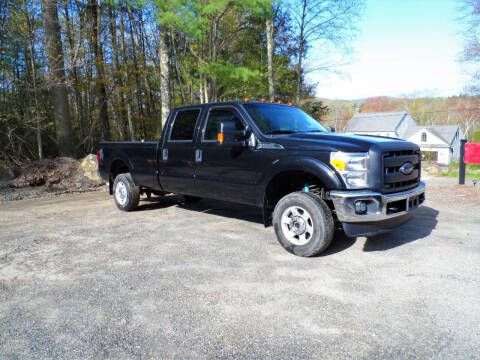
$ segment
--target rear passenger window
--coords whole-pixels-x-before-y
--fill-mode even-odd
[[[200,109],[194,109],[188,110],[179,111],[176,116],[174,122],[171,132],[170,136],[170,140],[174,141],[178,140],[191,141],[193,140],[194,131],[196,122],[200,113]]]

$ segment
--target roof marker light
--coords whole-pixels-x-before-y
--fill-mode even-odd
[[[270,99],[269,101],[270,103],[274,103],[276,101],[274,99]]]

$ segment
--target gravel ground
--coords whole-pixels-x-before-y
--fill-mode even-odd
[[[50,198],[10,202],[0,205],[0,359],[152,359],[253,359],[266,358],[289,359],[430,359],[480,359],[480,189],[427,179],[430,185],[425,206],[421,207],[415,220],[390,234],[375,238],[350,239],[337,235],[331,248],[323,256],[308,259],[292,256],[277,244],[272,228],[263,228],[260,210],[225,203],[203,200],[195,204],[182,204],[182,197],[172,196],[149,202],[143,201],[140,210],[129,214],[118,211],[107,194],[97,192]]]

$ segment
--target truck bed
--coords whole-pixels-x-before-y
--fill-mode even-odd
[[[137,185],[154,189],[160,189],[157,174],[157,149],[159,145],[159,141],[116,141],[112,142],[104,141],[99,143],[102,150],[100,155],[105,161],[100,161],[99,172],[104,174],[108,173],[111,168],[115,169],[115,162],[126,164],[130,167],[132,178]],[[123,169],[119,168],[117,172],[121,173]]]

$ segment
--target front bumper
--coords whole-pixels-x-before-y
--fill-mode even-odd
[[[392,194],[383,194],[371,191],[330,191],[330,197],[333,202],[338,219],[342,224],[343,229],[346,235],[350,237],[365,236],[376,236],[390,231],[409,221],[413,218],[413,213],[425,200],[425,184],[422,181],[416,188]],[[365,201],[367,204],[367,213],[358,215],[355,211],[355,201]]]
[[[416,188],[401,192],[389,194],[385,194],[369,191],[330,191],[330,197],[333,202],[338,220],[343,223],[367,223],[384,222],[397,226],[402,223],[400,217],[409,220],[412,212],[420,206],[425,201],[425,184],[422,181]],[[355,210],[355,203],[358,201],[364,201],[367,205],[367,210],[365,214],[357,214]],[[391,229],[383,226],[376,228],[385,228],[384,232]]]

